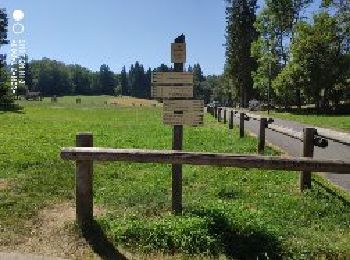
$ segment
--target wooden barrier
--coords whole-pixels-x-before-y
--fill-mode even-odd
[[[61,158],[65,160],[76,160],[76,216],[79,226],[83,229],[87,229],[92,224],[93,218],[93,161],[125,161],[137,163],[154,163],[178,165],[186,164],[195,165],[212,165],[224,167],[255,168],[269,170],[302,171],[300,184],[302,190],[311,187],[311,172],[334,172],[346,174],[350,173],[350,162],[338,160],[318,160],[311,158],[313,151],[313,137],[315,133],[315,129],[307,129],[304,133],[305,138],[304,155],[309,157],[294,157],[290,158],[280,157],[272,157],[256,155],[242,155],[219,153],[189,152],[174,150],[150,150],[128,149],[114,149],[93,147],[93,137],[92,133],[79,133],[76,138],[76,143],[77,147],[63,148],[60,154]],[[173,193],[173,198],[182,198],[182,183],[179,181],[180,190],[177,185],[172,185]]]
[[[319,136],[335,142],[341,143],[345,145],[350,145],[350,134],[348,133],[341,132],[328,129],[321,128],[317,127],[316,129],[317,133],[315,133]]]
[[[233,125],[234,111],[232,110],[230,111],[229,124],[229,129],[233,129]]]
[[[218,122],[221,122],[222,120],[222,108],[218,108],[218,115],[217,116]]]
[[[240,118],[239,130],[240,128],[240,138],[243,138],[244,136],[244,128],[245,114],[243,113],[238,114],[240,115],[239,120]]]
[[[314,154],[314,139],[315,137],[316,129],[312,128],[304,128],[303,139],[303,156],[312,158]],[[300,177],[300,190],[303,191],[306,189],[310,189],[311,187],[311,172],[309,171],[302,171]]]
[[[223,112],[223,123],[226,124],[227,122],[227,111],[224,107]]]
[[[217,118],[218,116],[218,107],[215,106],[214,109],[214,117]]]
[[[258,140],[258,153],[262,154],[264,153],[265,145],[265,128],[266,128],[268,123],[267,118],[261,118],[260,121],[259,137]]]
[[[92,222],[93,218],[93,193],[92,189],[93,185],[93,159],[77,159],[76,162],[76,218],[79,226],[83,229],[87,229]],[[77,147],[93,147],[93,137],[92,133],[81,133],[76,136],[76,143]]]

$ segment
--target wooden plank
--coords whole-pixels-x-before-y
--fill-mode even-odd
[[[327,139],[347,145],[350,145],[350,134],[348,133],[341,132],[328,129],[322,128],[317,127],[316,130],[317,131],[316,135],[323,137]]]
[[[163,85],[170,84],[193,84],[193,73],[191,72],[153,72],[152,75],[152,83],[155,84],[165,84]]]
[[[163,123],[167,125],[181,125],[194,126],[198,126],[203,125],[203,114],[190,113],[180,114],[168,113],[164,112],[163,115]]]
[[[182,151],[164,150],[149,150],[127,149],[117,149],[90,147],[72,147],[61,149],[61,158],[67,160],[85,160],[108,161],[125,161],[141,163],[181,164],[198,165],[215,165],[225,167],[254,168],[259,168],[269,170],[302,171],[302,170],[318,172],[333,172],[349,174],[350,170],[350,161],[334,160],[323,160],[301,157],[274,157],[254,155],[242,155],[223,153],[186,152]]]
[[[294,131],[293,129],[280,126],[279,126],[275,124],[269,124],[268,127],[268,129],[270,129],[274,131],[282,134],[293,138],[298,140],[303,141],[303,133],[301,132]]]
[[[184,43],[172,43],[171,46],[171,62],[174,63],[186,63],[186,44]]]
[[[163,103],[163,111],[166,112],[182,111],[184,113],[194,113],[192,112],[200,113],[204,114],[204,101],[202,100],[165,100]]]
[[[175,98],[179,97],[183,98],[188,97],[193,97],[193,85],[183,86],[178,86],[162,85],[156,86],[158,85],[154,85],[151,89],[151,93],[152,97],[161,98]]]

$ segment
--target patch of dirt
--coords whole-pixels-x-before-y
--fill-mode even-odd
[[[0,179],[0,191],[6,190],[10,188],[10,184],[8,180],[4,179]]]
[[[30,222],[31,232],[23,241],[15,245],[10,245],[1,249],[3,251],[21,253],[29,253],[42,256],[60,257],[66,259],[101,259],[98,255],[94,253],[89,244],[75,232],[74,227],[75,213],[75,209],[73,204],[66,202],[42,209],[38,214],[38,217]],[[101,215],[105,213],[105,211],[97,207],[94,211],[95,215]]]

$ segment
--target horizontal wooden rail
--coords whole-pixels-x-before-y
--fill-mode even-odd
[[[241,155],[221,153],[188,152],[168,150],[150,150],[128,149],[116,149],[92,147],[73,147],[69,148],[63,148],[61,152],[61,158],[67,160],[86,161],[84,160],[109,161],[127,161],[139,163],[151,163],[174,164],[209,165],[213,165],[225,167],[252,168],[259,168],[269,170],[301,171],[324,172],[334,172],[348,174],[350,173],[350,162],[338,160],[318,160],[304,157],[296,158],[272,157],[249,155]]]
[[[293,138],[298,140],[303,141],[303,134],[304,133],[295,131],[292,129],[284,127],[274,124],[269,124],[268,126],[268,130],[269,129],[282,134]]]
[[[350,145],[350,134],[348,133],[340,132],[328,129],[321,128],[317,127],[316,129],[317,131],[316,135],[336,142],[341,143],[345,145]]]

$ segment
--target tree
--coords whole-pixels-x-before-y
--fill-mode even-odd
[[[70,69],[72,84],[72,90],[75,94],[82,95],[86,95],[91,93],[91,79],[90,74],[91,72],[87,69],[79,65],[71,65],[67,67]]]
[[[194,86],[194,97],[197,99],[203,99],[204,97],[204,89],[202,88],[203,84],[201,84],[205,79],[202,72],[200,64],[196,63],[198,64],[194,64],[193,69]]]
[[[114,89],[115,89],[117,85],[115,81],[114,74],[106,64],[102,64],[100,68],[99,78],[101,90],[101,94],[110,95],[114,95],[115,91]]]
[[[131,89],[131,95],[134,97],[145,98],[150,96],[150,85],[144,71],[143,65],[141,65],[138,61],[133,65],[132,65],[129,71],[129,82]]]
[[[130,89],[128,83],[127,75],[126,70],[124,65],[121,72],[120,87],[121,85],[121,95],[125,96],[129,96],[130,94]]]
[[[318,109],[320,105],[324,109],[328,106],[330,99],[336,105],[339,101],[341,93],[340,89],[347,85],[345,81],[348,79],[348,75],[350,63],[348,57],[341,52],[341,39],[339,39],[337,32],[337,20],[326,13],[321,13],[314,16],[314,24],[309,24],[305,22],[301,22],[297,25],[295,33],[295,38],[291,46],[291,50],[292,60],[273,84],[275,88],[284,93],[298,89],[303,90],[304,95],[316,104]]]
[[[161,65],[153,70],[156,72],[169,72],[173,70],[173,69],[168,67],[167,65],[163,64],[161,64]]]
[[[6,57],[5,55],[1,55],[0,62],[0,109],[9,109],[15,107],[13,106],[14,102],[12,93],[10,93],[10,85],[5,67],[6,67]],[[7,32],[8,20],[7,15],[5,12],[5,10],[0,8],[0,51],[2,46],[9,43],[7,39]]]
[[[288,45],[293,42],[295,25],[301,20],[300,13],[312,0],[283,0],[279,1],[269,0],[265,0],[265,6],[258,16],[255,26],[259,34],[259,38],[252,44],[252,55],[257,59],[258,65],[257,69],[253,72],[254,84],[254,88],[258,90],[260,98],[265,97],[268,91],[271,96],[275,98],[275,93],[271,87],[271,83],[279,74],[287,64],[290,58]],[[297,96],[297,100],[300,100],[300,92],[295,92]],[[290,99],[282,101],[286,104]],[[289,95],[282,95],[287,99]],[[281,95],[277,98],[281,101]]]
[[[350,1],[348,0],[323,0],[323,6],[327,7],[331,7],[335,8],[335,17],[337,21],[338,29],[338,36],[340,37],[342,45],[342,51],[346,53],[350,53]]]
[[[239,94],[241,107],[247,107],[249,100],[253,94],[253,82],[251,73],[256,69],[256,59],[251,56],[251,45],[256,40],[258,35],[254,25],[256,17],[257,0],[226,0],[227,4],[226,11],[226,63],[229,70],[230,78],[235,84],[234,86],[237,90]]]

